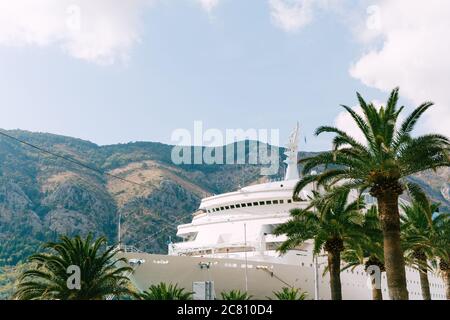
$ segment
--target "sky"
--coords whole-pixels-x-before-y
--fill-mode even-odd
[[[204,129],[280,129],[280,144],[284,145],[290,132],[299,120],[301,133],[301,150],[315,151],[328,149],[331,144],[330,136],[314,137],[313,132],[318,126],[328,124],[355,131],[349,118],[343,114],[340,104],[356,107],[355,91],[359,92],[368,100],[383,104],[392,88],[400,86],[401,102],[408,112],[421,103],[430,100],[436,104],[418,127],[416,133],[437,132],[450,136],[450,0],[360,0],[118,0],[16,0],[0,2],[0,128],[48,132],[81,138],[103,145],[136,141],[155,141],[172,144],[171,135],[176,130],[182,128],[193,131],[195,121],[202,121]]]

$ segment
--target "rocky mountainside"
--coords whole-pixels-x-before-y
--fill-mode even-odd
[[[190,221],[192,211],[196,210],[202,197],[234,190],[242,186],[265,181],[266,177],[260,176],[260,165],[175,165],[171,160],[172,146],[159,143],[143,142],[102,146],[78,139],[45,133],[36,133],[15,130],[6,132],[13,136],[58,154],[67,156],[104,172],[135,182],[131,183],[100,173],[43,153],[5,137],[0,137],[0,265],[14,265],[36,250],[42,242],[55,239],[61,234],[85,234],[92,232],[96,235],[106,235],[111,243],[116,242],[118,217],[122,216],[122,242],[152,252],[165,252],[168,239],[175,236],[177,224]],[[425,187],[434,200],[441,202],[448,209],[450,205],[448,193],[450,177],[449,168],[435,173],[424,173],[413,178]],[[280,178],[284,169],[282,165],[278,174],[269,178]],[[248,157],[250,145],[246,143],[246,153]],[[283,152],[280,152],[280,164],[284,157]],[[303,157],[311,154],[302,152],[299,156]]]

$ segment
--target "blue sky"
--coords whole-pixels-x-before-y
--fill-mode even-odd
[[[354,24],[367,19],[369,1],[362,2],[343,1],[337,6],[333,0],[312,6],[306,24],[286,30],[275,23],[270,1],[220,1],[206,11],[195,0],[161,1],[148,6],[137,4],[124,14],[124,21],[117,21],[120,44],[120,22],[132,26],[123,37],[132,39],[121,52],[127,57],[105,62],[67,49],[68,40],[50,27],[41,27],[30,22],[26,27],[43,31],[24,35],[14,31],[0,36],[0,111],[0,127],[7,129],[15,128],[68,135],[104,144],[143,140],[170,143],[171,133],[178,128],[192,129],[195,120],[202,120],[205,128],[231,129],[238,128],[279,128],[282,145],[296,122],[300,122],[302,136],[308,137],[307,145],[302,141],[301,150],[322,150],[331,146],[329,137],[316,138],[311,135],[316,127],[323,124],[333,124],[340,111],[339,104],[356,105],[355,91],[359,91],[369,99],[384,101],[391,83],[373,71],[369,74],[363,73],[371,67],[364,66],[352,73],[351,68],[371,50],[378,52],[388,45],[381,40],[389,30],[377,38],[362,40]],[[49,14],[59,14],[50,0],[43,0],[42,6],[48,6]],[[410,94],[402,101],[410,105],[421,99]],[[101,0],[110,6],[114,6],[114,0]],[[82,10],[89,4],[80,0]],[[99,33],[99,43],[105,34]],[[96,8],[87,12],[94,15]],[[16,36],[17,43],[10,40]],[[89,48],[90,43],[82,43]]]

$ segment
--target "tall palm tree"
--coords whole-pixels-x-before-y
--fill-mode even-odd
[[[399,89],[395,88],[391,93],[386,105],[378,110],[372,103],[367,103],[358,92],[357,96],[363,115],[359,114],[347,106],[343,106],[364,136],[364,142],[359,142],[353,137],[344,131],[332,126],[321,126],[316,131],[316,135],[327,132],[335,134],[332,150],[299,161],[304,164],[303,172],[305,176],[299,181],[294,190],[294,197],[298,198],[299,193],[307,185],[315,181],[319,185],[341,183],[334,192],[341,192],[349,189],[368,190],[372,196],[377,198],[384,241],[384,257],[390,297],[394,299],[408,299],[405,270],[405,264],[400,239],[400,221],[398,203],[399,197],[406,188],[418,199],[423,198],[424,194],[418,185],[408,182],[405,178],[415,173],[430,169],[435,169],[450,165],[449,153],[450,143],[447,137],[437,134],[430,134],[412,138],[411,133],[419,119],[433,104],[429,102],[424,103],[418,107],[397,127],[399,115],[404,107],[397,108]],[[312,169],[323,165],[329,169],[318,175],[309,174]]]
[[[106,238],[102,237],[94,241],[92,235],[88,235],[85,239],[79,237],[71,238],[62,235],[59,242],[50,242],[44,245],[45,252],[32,255],[29,260],[34,267],[23,272],[19,278],[18,288],[14,295],[15,299],[28,300],[33,299],[51,300],[55,299],[62,300],[97,300],[126,295],[133,295],[128,277],[125,275],[133,270],[129,266],[117,266],[126,263],[126,259],[116,257],[117,250],[112,247],[106,248]],[[70,285],[72,274],[76,276],[75,268],[79,268],[79,287]],[[75,285],[77,280],[73,280]]]
[[[431,300],[431,296],[428,277],[428,272],[429,268],[428,261],[433,258],[433,247],[434,225],[437,221],[432,219],[431,214],[437,210],[439,206],[438,204],[423,203],[414,202],[410,205],[403,205],[401,206],[404,213],[401,217],[402,244],[405,252],[405,256],[411,260],[413,266],[419,270],[422,295],[424,300]]]
[[[313,255],[319,255],[323,248],[327,253],[328,263],[328,269],[330,273],[330,280],[331,296],[333,300],[341,300],[342,296],[340,276],[341,262],[341,253],[344,249],[346,242],[361,236],[361,230],[362,216],[359,210],[363,208],[364,204],[361,197],[349,204],[348,201],[349,192],[339,194],[337,197],[325,200],[318,192],[314,191],[310,204],[306,209],[294,209],[290,211],[291,219],[285,223],[278,226],[273,232],[277,235],[286,234],[288,239],[282,243],[278,250],[283,253],[290,249],[294,248],[306,241],[313,238],[314,242]]]
[[[167,284],[162,282],[156,285],[151,285],[148,290],[144,291],[139,295],[140,299],[145,300],[191,300],[193,292],[186,292],[184,288],[179,288],[177,284],[173,285],[174,284]]]
[[[377,280],[377,274],[371,274],[370,278],[372,282],[372,300],[383,300],[382,291],[380,284],[381,276],[382,272],[385,272],[383,252],[383,239],[382,232],[378,218],[378,211],[376,206],[374,205],[364,213],[364,221],[362,225],[362,229],[365,236],[360,238],[349,241],[342,254],[342,258],[346,263],[345,267],[342,270],[349,268],[353,269],[358,266],[363,265],[366,272],[368,273],[372,271],[370,268],[375,267],[379,268],[380,274]]]

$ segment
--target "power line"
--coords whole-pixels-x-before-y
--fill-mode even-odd
[[[135,244],[139,244],[147,240],[156,240],[161,233],[166,230],[170,227],[174,227],[174,225],[178,222],[191,215],[193,214],[191,213],[188,214],[180,216],[174,220],[168,223],[166,226],[144,238],[136,242]]]
[[[47,150],[35,145],[28,142],[15,137],[1,131],[0,130],[0,135],[4,136],[22,144],[26,145],[41,152],[45,153],[64,160],[72,163],[102,175],[104,175],[126,182],[145,188],[150,189],[149,187],[143,184],[130,180],[121,177],[104,171],[91,166],[70,157],[58,154],[54,152]]]
[[[77,165],[100,174],[104,175],[126,182],[145,188],[150,189],[148,186],[117,176],[88,165],[72,158],[67,156],[61,155],[51,151],[47,150],[28,142],[0,131],[0,135],[4,136],[25,145],[37,150],[40,152],[59,158]],[[189,215],[183,215],[170,222],[166,220],[169,223],[158,231],[143,239],[142,239],[136,243],[140,243],[146,240],[153,239],[161,233],[170,227],[172,227],[179,221],[187,217]]]

